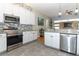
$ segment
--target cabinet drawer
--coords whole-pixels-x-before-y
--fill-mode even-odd
[[[46,31],[45,35],[47,35],[58,36],[61,34],[59,33],[53,33],[51,32],[47,33]]]

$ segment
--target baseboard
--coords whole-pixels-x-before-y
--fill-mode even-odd
[[[48,46],[44,44],[44,46],[45,46],[52,49],[59,50],[60,52],[60,49],[55,48]]]
[[[23,44],[24,45],[29,44],[38,40],[34,40],[32,41],[31,41],[27,43]]]

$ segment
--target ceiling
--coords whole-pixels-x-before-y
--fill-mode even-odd
[[[31,3],[32,8],[33,8],[38,11],[47,16],[52,18],[53,17],[58,16],[58,13],[61,8],[62,13],[64,14],[66,10],[73,10],[73,12],[76,8],[77,6],[79,9],[79,4],[73,3]]]

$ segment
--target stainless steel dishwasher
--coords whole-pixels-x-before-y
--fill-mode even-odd
[[[77,47],[76,49],[77,43],[77,38],[76,40],[77,35],[73,34],[64,34],[66,33],[60,35],[61,40],[60,38],[60,49],[67,52],[71,53],[76,54]]]

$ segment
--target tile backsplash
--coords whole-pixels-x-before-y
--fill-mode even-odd
[[[5,24],[1,22],[0,23],[0,28],[4,28],[3,27]]]
[[[8,24],[12,27],[15,27],[19,29],[17,30],[24,31],[28,31],[35,30],[37,28],[33,25],[29,25],[23,24]],[[8,25],[5,23],[1,23],[0,21],[0,30],[4,30],[2,29]]]
[[[18,28],[18,29],[23,31],[25,30],[29,31],[27,30],[33,30],[33,25],[32,25],[20,24]]]

